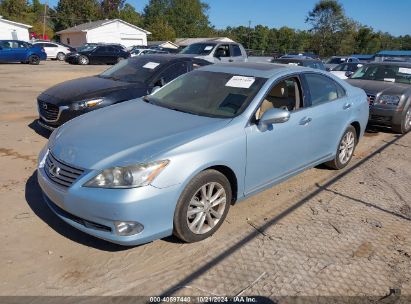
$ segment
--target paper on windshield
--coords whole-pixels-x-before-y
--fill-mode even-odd
[[[407,74],[411,74],[411,68],[399,68],[399,72],[402,73]]]
[[[395,82],[395,78],[384,78],[384,81],[389,82]]]
[[[233,76],[226,84],[226,86],[230,87],[241,88],[250,88],[251,85],[255,82],[255,78],[254,77],[238,76]]]
[[[212,50],[213,46],[207,46],[203,49],[206,51]]]
[[[155,69],[160,63],[153,62],[149,62],[147,63],[142,67],[144,68],[151,69]]]

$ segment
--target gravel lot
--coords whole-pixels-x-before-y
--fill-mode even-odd
[[[383,297],[392,289],[400,289],[402,295],[411,295],[411,195],[409,183],[411,179],[411,134],[400,136],[383,129],[370,130],[359,144],[352,164],[343,171],[333,171],[323,167],[315,168],[234,206],[220,231],[211,238],[197,244],[184,244],[172,237],[133,248],[122,247],[104,242],[71,228],[49,211],[42,199],[35,175],[37,154],[46,142],[48,134],[36,126],[36,97],[40,92],[57,83],[70,79],[96,74],[104,70],[108,66],[71,66],[64,63],[49,61],[38,66],[16,64],[0,65],[0,275],[0,295],[154,295],[165,294],[188,295],[258,295],[275,297],[286,296],[368,296]]]

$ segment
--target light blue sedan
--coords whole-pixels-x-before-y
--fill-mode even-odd
[[[53,132],[48,143],[39,156],[38,179],[48,206],[63,220],[82,231],[111,242],[126,245],[136,245],[174,234],[186,242],[200,241],[214,234],[222,224],[232,204],[319,164],[325,163],[336,169],[341,169],[350,162],[356,145],[363,134],[368,120],[369,110],[366,96],[363,90],[356,88],[326,72],[300,67],[258,63],[237,63],[204,67],[176,79],[151,95],[95,111],[72,120]]]

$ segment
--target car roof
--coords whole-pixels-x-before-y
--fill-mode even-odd
[[[296,72],[300,72],[307,71],[314,72],[314,70],[312,69],[299,66],[293,66],[280,64],[270,63],[262,63],[242,62],[244,63],[239,63],[219,64],[209,65],[201,68],[201,70],[205,71],[226,73],[251,76],[265,78],[270,78],[282,72],[292,70]]]
[[[173,61],[186,61],[197,60],[206,62],[208,62],[202,59],[196,58],[195,58],[191,56],[185,56],[182,54],[176,54],[162,53],[158,53],[156,54],[147,54],[130,58],[129,60],[133,60],[137,61],[140,60],[151,61],[159,63],[165,63]]]
[[[389,62],[386,61],[382,62],[374,62],[365,64],[363,64],[368,66],[373,65],[387,65],[396,66],[407,67],[411,67],[411,62]]]

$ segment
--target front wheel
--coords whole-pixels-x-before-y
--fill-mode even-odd
[[[207,238],[216,232],[222,224],[229,210],[232,197],[232,192],[230,184],[227,178],[221,172],[214,170],[205,170],[192,179],[181,195],[177,205],[174,217],[174,235],[186,242],[196,242]]]
[[[393,125],[392,129],[397,133],[402,134],[404,134],[411,130],[411,106],[409,106],[407,110],[404,111],[402,116],[401,123],[400,125]]]
[[[29,64],[36,65],[38,65],[40,63],[40,59],[39,56],[35,55],[31,55],[28,59]]]
[[[89,60],[88,57],[87,57],[83,55],[81,55],[78,60],[79,64],[84,65],[85,65],[89,64]]]
[[[326,163],[327,166],[338,170],[346,167],[351,160],[354,153],[355,148],[357,144],[357,132],[353,126],[349,126],[344,133],[340,141],[337,149],[335,158],[333,160]]]

